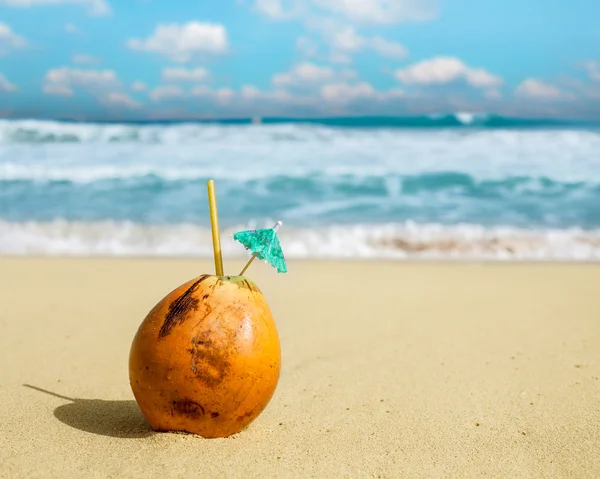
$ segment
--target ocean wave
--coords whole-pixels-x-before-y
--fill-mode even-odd
[[[421,224],[407,222],[402,224],[356,225],[347,226],[335,225],[323,228],[300,229],[286,226],[279,232],[285,255],[289,259],[329,258],[334,259],[362,258],[413,259],[549,260],[600,261],[600,230],[586,231],[577,228],[556,230],[550,229],[520,229],[509,227],[484,228],[477,225],[459,225]],[[117,256],[198,257],[210,257],[212,253],[210,229],[190,224],[159,226],[142,225],[130,222],[70,222],[56,220],[49,222],[12,222],[0,221],[0,254],[9,255]],[[223,253],[226,258],[240,258],[249,256],[245,249],[231,238],[233,233],[241,229],[272,226],[271,220],[258,223],[239,224],[221,232]]]
[[[54,184],[110,187],[115,189],[124,188],[149,187],[159,189],[168,187],[173,181],[179,187],[190,183],[199,184],[211,179],[219,179],[226,190],[233,188],[245,188],[250,193],[286,192],[290,194],[327,192],[376,196],[397,196],[439,191],[451,191],[468,195],[483,196],[505,193],[533,193],[552,194],[577,190],[600,191],[600,181],[563,181],[543,176],[511,176],[486,179],[480,179],[466,172],[454,171],[429,172],[413,174],[380,173],[370,174],[355,174],[351,171],[324,172],[312,171],[291,171],[289,175],[262,171],[250,171],[242,175],[227,171],[208,171],[204,168],[179,168],[157,169],[150,166],[124,167],[101,167],[85,169],[73,168],[28,168],[10,164],[0,165],[0,183],[5,189],[18,184],[22,189],[43,187],[44,183],[50,187]]]
[[[272,139],[295,140],[302,141],[303,135],[298,132],[325,132],[329,129],[390,129],[394,130],[437,129],[517,129],[522,130],[551,129],[567,129],[600,131],[600,122],[594,122],[540,119],[513,118],[494,115],[457,112],[458,113],[410,117],[342,117],[320,118],[263,118],[257,123],[256,119],[223,119],[170,122],[160,121],[111,123],[107,122],[81,122],[46,120],[20,120],[0,119],[0,144],[19,143],[29,144],[48,143],[124,143],[169,144],[175,142],[199,142],[216,138],[231,130],[256,132],[261,130],[267,132]]]
[[[210,177],[217,179],[247,179],[278,176],[304,177],[318,174],[326,176],[374,176],[413,175],[429,173],[460,172],[481,180],[497,180],[508,177],[543,177],[558,181],[600,181],[600,135],[587,131],[492,131],[470,132],[443,131],[429,132],[359,131],[347,132],[324,129],[306,129],[297,125],[276,125],[274,129],[268,128],[252,131],[242,128],[209,127],[215,131],[191,136],[193,142],[187,141],[179,125],[171,132],[158,129],[156,134],[164,138],[154,145],[139,143],[104,143],[96,147],[90,143],[65,144],[0,144],[0,180],[18,180],[90,182],[106,179],[125,179],[152,175],[169,180]],[[79,129],[89,126],[76,125]]]
[[[286,123],[260,125],[228,124],[99,124],[5,121],[0,128],[0,175],[0,220],[15,222],[63,220],[88,223],[107,221],[141,224],[205,224],[208,218],[205,180],[216,179],[222,221],[232,225],[253,218],[276,217],[300,227],[363,223],[401,223],[412,220],[420,224],[478,224],[488,228],[500,225],[542,228],[581,228],[587,230],[600,227],[600,136],[597,131],[560,129],[467,129],[336,128],[325,125]],[[15,126],[53,135],[55,140],[36,142],[6,140],[7,131]],[[491,118],[459,113],[454,121],[474,124]]]
[[[464,222],[484,225],[511,224],[515,226],[562,227],[579,226],[587,229],[600,226],[600,181],[559,181],[548,178],[514,176],[495,180],[480,180],[466,173],[451,171],[410,175],[369,176],[313,174],[305,176],[273,175],[246,179],[218,178],[219,203],[224,221],[237,222],[274,215],[303,227],[323,225],[330,223],[384,222],[414,220],[422,223],[435,222],[449,224]],[[107,177],[88,182],[72,181],[63,177],[44,181],[24,179],[0,180],[0,218],[12,221],[65,219],[69,221],[130,221],[149,224],[194,222],[200,224],[208,218],[205,181],[209,178],[202,173],[182,170],[175,177],[166,179],[154,174],[122,178]]]

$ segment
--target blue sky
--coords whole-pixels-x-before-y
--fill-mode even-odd
[[[412,115],[459,111],[488,112],[514,116],[600,118],[600,2],[596,0],[451,0],[221,0],[217,1],[165,0],[0,0],[0,117],[63,117],[85,119],[134,119],[243,116]]]

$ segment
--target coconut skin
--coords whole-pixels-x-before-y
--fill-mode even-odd
[[[132,391],[142,412],[155,431],[182,431],[210,438],[226,437],[242,431],[265,409],[274,394],[280,376],[281,356],[279,337],[271,311],[261,291],[250,279],[242,276],[225,276],[203,275],[182,285],[170,293],[153,308],[142,322],[132,342],[129,360],[129,374]]]

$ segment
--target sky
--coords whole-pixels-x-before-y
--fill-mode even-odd
[[[594,0],[335,0],[0,0],[0,117],[95,119],[115,120],[271,116],[303,117],[357,115],[411,116],[457,112],[488,113],[510,116],[600,119],[600,1]]]

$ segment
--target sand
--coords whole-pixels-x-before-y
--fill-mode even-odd
[[[291,477],[596,478],[600,477],[600,265],[341,262],[289,262],[290,275],[279,275],[263,264],[253,265],[249,273],[266,295],[277,322],[282,342],[283,366],[279,386],[269,406],[248,429],[231,438],[210,440],[191,435],[151,432],[140,412],[129,387],[127,365],[130,344],[139,324],[153,305],[175,286],[213,268],[210,261],[139,259],[58,259],[0,258],[0,477],[157,477]],[[228,263],[226,272],[235,273],[241,263]]]

